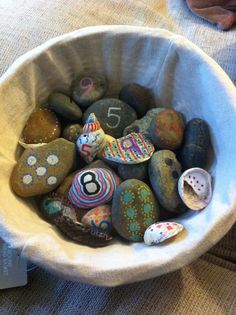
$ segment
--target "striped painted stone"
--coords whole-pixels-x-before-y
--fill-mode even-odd
[[[120,182],[119,178],[111,173],[108,169],[98,168],[88,169],[77,173],[72,183],[69,193],[68,197],[73,204],[80,208],[91,209],[100,205],[104,204],[108,202],[113,198],[113,194]]]
[[[154,147],[151,143],[146,136],[140,133],[132,133],[128,135],[106,144],[103,149],[102,154],[105,159],[119,163],[126,164],[136,164],[141,163],[150,159],[154,151]]]

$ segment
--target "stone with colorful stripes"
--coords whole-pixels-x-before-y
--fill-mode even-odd
[[[102,154],[105,159],[108,160],[123,164],[136,164],[144,162],[150,159],[154,151],[154,147],[151,143],[146,136],[140,133],[132,133],[124,137],[118,139],[112,142],[108,143],[104,146]]]
[[[96,207],[86,213],[82,218],[81,222],[86,226],[99,229],[102,233],[102,231],[110,232],[111,228],[111,206],[109,205],[102,205],[97,207]]]
[[[144,241],[146,245],[155,245],[160,243],[180,233],[183,229],[183,225],[173,222],[157,222],[157,223],[150,225],[146,230],[144,234]]]
[[[72,203],[78,207],[78,208],[91,209],[100,205],[104,204],[108,202],[112,199],[114,193],[120,183],[120,179],[107,169],[99,168],[95,168],[93,169],[88,169],[78,172],[75,176],[70,189],[68,197]]]

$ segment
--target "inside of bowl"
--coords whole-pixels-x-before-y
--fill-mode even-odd
[[[0,182],[0,235],[14,247],[19,248],[27,257],[39,264],[70,279],[105,285],[109,279],[111,285],[145,279],[177,269],[200,255],[221,238],[228,230],[236,218],[235,204],[236,180],[236,167],[234,160],[236,149],[235,132],[236,110],[236,94],[234,86],[220,67],[195,46],[183,38],[163,30],[126,27],[99,27],[78,31],[47,43],[24,56],[10,68],[1,81],[0,88],[1,117],[0,160],[1,171]],[[95,249],[73,243],[48,223],[40,218],[37,212],[34,199],[21,199],[10,190],[9,179],[17,158],[18,141],[24,125],[34,108],[45,103],[50,93],[54,91],[62,91],[69,92],[71,82],[79,73],[88,71],[105,74],[109,81],[109,95],[116,95],[125,83],[136,82],[153,90],[157,106],[170,106],[183,113],[187,120],[196,117],[204,119],[209,123],[214,155],[214,160],[209,170],[213,178],[213,197],[211,203],[205,210],[198,212],[189,212],[175,220],[185,226],[185,232],[176,237],[174,241],[164,246],[147,247],[142,243],[127,243],[118,241],[108,247]]]

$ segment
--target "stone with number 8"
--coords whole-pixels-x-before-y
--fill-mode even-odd
[[[104,98],[94,103],[88,108],[84,114],[83,118],[84,122],[88,117],[90,113],[94,113],[100,122],[101,126],[105,133],[114,137],[117,138],[121,137],[124,129],[128,126],[135,120],[137,119],[137,115],[134,109],[124,102],[114,98]]]

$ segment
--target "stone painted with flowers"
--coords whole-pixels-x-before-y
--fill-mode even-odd
[[[115,191],[112,203],[112,224],[113,226],[120,236],[130,241],[137,242],[143,241],[143,236],[146,228],[158,220],[159,216],[159,208],[156,200],[155,199],[154,195],[148,185],[143,182],[139,180],[134,179],[130,179],[121,183],[116,191]]]
[[[83,128],[83,132],[77,140],[77,147],[80,154],[84,159],[87,163],[91,163],[101,148],[105,139],[105,134],[98,121],[94,113],[91,113],[86,121],[86,122]]]

